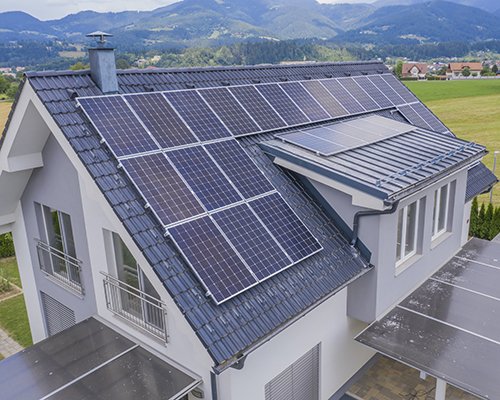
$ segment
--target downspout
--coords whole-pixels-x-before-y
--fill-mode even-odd
[[[360,218],[366,216],[382,215],[391,214],[395,212],[399,204],[399,200],[391,201],[387,203],[392,206],[388,209],[382,211],[374,210],[376,211],[368,210],[359,211],[354,215],[353,222],[351,246],[355,246],[358,240],[359,224]]]

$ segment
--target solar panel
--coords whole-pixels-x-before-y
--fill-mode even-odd
[[[137,118],[132,112],[121,96],[105,96],[105,97],[85,98],[79,98],[78,101],[86,114],[98,132],[106,141],[112,152],[118,157],[160,149]]]
[[[177,246],[187,260],[198,277],[215,301],[219,304],[225,301],[257,283],[256,279],[214,223],[208,216],[171,228],[169,232]]]
[[[243,200],[228,180],[201,146],[197,146],[168,152],[167,156],[206,208],[210,211]]]
[[[228,128],[233,135],[242,135],[261,131],[261,130],[246,111],[243,108],[234,98],[227,88],[213,88],[198,91]]]
[[[276,137],[288,143],[296,145],[324,156],[328,156],[337,152],[346,150],[347,148],[344,146],[313,135],[309,135],[309,134],[303,131],[299,131],[276,136]]]
[[[167,225],[195,216],[204,212],[204,209],[171,165],[163,154],[154,154],[130,159],[122,160],[122,164],[125,170],[163,224]]]
[[[413,125],[426,129],[430,129],[430,127],[420,115],[409,105],[405,105],[401,106],[396,107],[400,113]]]
[[[319,81],[307,81],[302,83],[306,89],[323,107],[333,118],[349,114],[345,109],[330,93]]]
[[[412,94],[410,90],[405,87],[397,78],[392,75],[382,75],[382,77],[389,86],[403,99],[405,103],[409,103],[418,101],[418,99]]]
[[[299,107],[308,117],[312,121],[316,121],[329,119],[331,117],[323,109],[319,104],[307,91],[299,82],[288,82],[280,84],[280,86],[293,100]]]
[[[150,94],[128,95],[124,97],[142,121],[149,131],[158,142],[162,148],[166,148],[195,143],[197,140],[183,121],[181,120],[161,93],[148,93]]]
[[[345,78],[337,80],[339,83],[368,111],[376,110],[380,108],[359,85],[355,82],[353,78]]]
[[[353,78],[360,87],[375,101],[380,108],[389,108],[393,106],[393,104],[378,87],[375,86],[368,78],[363,76]]]
[[[379,90],[383,92],[386,97],[394,104],[392,105],[399,105],[407,103],[381,76],[377,75],[368,76],[368,78]]]
[[[205,148],[236,187],[245,198],[249,198],[272,191],[274,188],[241,147],[235,140],[231,140],[207,145],[206,144]]]
[[[332,95],[350,114],[354,114],[363,112],[366,110],[356,100],[338,81],[339,80],[330,79],[328,80],[322,80],[321,83]]]
[[[350,148],[362,145],[365,143],[362,139],[355,137],[356,133],[354,132],[348,134],[344,133],[334,130],[335,125],[330,126],[326,126],[310,129],[306,131],[309,135],[312,135],[317,137],[337,144],[345,147],[346,148]]]
[[[288,125],[296,125],[310,122],[309,118],[305,115],[280,87],[276,84],[266,84],[262,85],[257,85],[256,88],[266,99],[280,115]]]
[[[163,94],[176,110],[198,138],[202,141],[212,140],[231,136],[231,134],[197,92],[193,90],[188,91],[164,92]]]
[[[245,109],[253,118],[255,120],[262,130],[270,130],[285,127],[287,124],[273,109],[260,93],[256,89],[255,87],[249,86],[239,86],[237,87],[228,88],[231,92]]]
[[[294,263],[299,261],[313,254],[322,249],[321,245],[318,242],[278,193],[260,198],[249,203],[251,207],[288,255]]]
[[[443,133],[448,132],[448,130],[444,124],[428,109],[423,104],[419,103],[415,103],[411,105],[411,106],[414,111],[427,123],[432,130]]]
[[[214,214],[213,218],[224,234],[234,246],[237,251],[259,280],[265,279],[288,266],[292,264],[286,255],[259,220],[256,217],[248,205],[243,204]]]

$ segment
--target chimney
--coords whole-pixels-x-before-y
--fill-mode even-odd
[[[114,48],[104,46],[107,38],[113,35],[100,31],[91,33],[85,36],[97,39],[97,45],[88,49],[89,51],[90,68],[91,76],[93,80],[101,90],[105,94],[117,93],[119,90],[116,71],[116,65],[114,52]]]

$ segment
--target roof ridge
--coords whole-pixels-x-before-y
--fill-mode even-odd
[[[217,66],[189,67],[162,68],[140,69],[137,68],[117,70],[117,74],[121,75],[132,74],[152,74],[175,73],[189,73],[212,71],[258,70],[273,69],[295,69],[315,67],[334,66],[352,66],[375,65],[383,65],[383,61],[370,60],[368,61],[350,61],[328,62],[303,62],[291,64],[267,64],[245,65]],[[90,69],[73,71],[72,70],[50,71],[29,71],[24,74],[29,78],[38,77],[59,76],[90,75]]]

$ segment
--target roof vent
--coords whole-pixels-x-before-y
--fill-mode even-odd
[[[279,81],[286,82],[290,79],[287,77],[283,77],[279,79],[281,80]]]
[[[351,72],[346,71],[345,73],[344,71],[344,75],[347,76],[351,76]]]
[[[224,86],[229,86],[232,84],[228,81],[221,81],[221,85]]]
[[[325,74],[326,78],[333,78],[333,74],[329,73]]]
[[[261,79],[254,79],[256,78],[252,79],[252,83],[256,84],[260,84],[262,82]]]
[[[96,31],[85,36],[89,37],[97,40],[96,46],[88,49],[89,53],[90,69],[92,79],[104,94],[117,93],[119,90],[117,79],[115,57],[114,52],[114,48],[106,47],[106,39],[113,35],[100,31]]]
[[[196,87],[196,85],[192,83],[185,83],[186,88],[189,89],[195,89]]]

